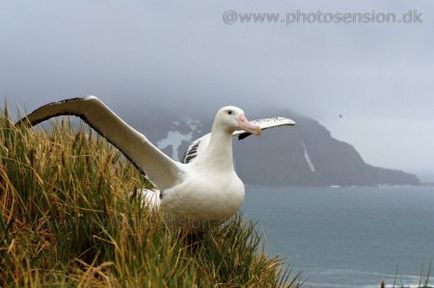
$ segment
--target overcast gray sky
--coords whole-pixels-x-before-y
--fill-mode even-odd
[[[296,112],[315,118],[330,129],[333,135],[354,145],[361,153],[365,160],[371,164],[414,172],[423,177],[434,173],[434,96],[434,1],[219,1],[179,1],[175,2],[134,0],[126,1],[95,0],[89,1],[43,1],[1,0],[0,8],[0,95],[7,95],[10,105],[25,105],[29,111],[49,101],[81,95],[96,94],[116,110],[143,105],[146,114],[146,101],[159,101],[160,105],[178,106],[179,110],[194,108],[212,111],[225,104],[240,105],[247,112],[263,105],[289,108]],[[293,23],[286,26],[286,19],[298,10],[302,13],[368,13],[372,14],[395,13],[397,18],[412,9],[416,9],[424,23],[362,23],[356,24],[334,23]],[[223,21],[223,13],[233,9],[236,13],[261,12],[280,13],[278,23],[242,23],[239,18],[229,25]]]

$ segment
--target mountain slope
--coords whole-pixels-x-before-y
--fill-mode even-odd
[[[419,181],[416,176],[400,171],[375,167],[366,163],[354,147],[347,143],[332,138],[329,131],[324,127],[314,120],[296,115],[292,115],[298,126],[294,129],[267,131],[262,139],[247,139],[251,142],[237,144],[236,154],[238,159],[237,164],[239,173],[248,183],[261,184],[323,185],[377,185],[381,184],[398,185],[418,185]],[[255,155],[253,160],[249,155]],[[261,152],[257,153],[259,148]]]

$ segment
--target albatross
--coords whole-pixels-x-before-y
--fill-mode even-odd
[[[289,118],[278,117],[255,120],[250,122],[246,117],[242,109],[234,106],[226,106],[217,111],[212,127],[211,132],[192,142],[181,162],[173,160],[151,143],[145,136],[134,129],[124,121],[95,96],[73,98],[47,104],[35,110],[17,122],[16,126],[25,126],[29,128],[55,116],[68,115],[78,116],[124,154],[159,190],[143,190],[144,199],[160,209],[167,218],[169,222],[178,226],[188,226],[195,230],[199,230],[206,226],[214,226],[223,223],[236,213],[244,201],[245,187],[235,171],[233,162],[232,143],[232,137],[237,135],[240,140],[251,135],[260,135],[262,130],[275,127],[288,126],[294,126],[295,122]]]

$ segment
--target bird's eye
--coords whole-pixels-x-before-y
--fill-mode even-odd
[[[232,110],[230,110],[226,112],[228,113],[226,114],[231,115],[233,113]]]

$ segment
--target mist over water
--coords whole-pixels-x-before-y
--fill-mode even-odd
[[[411,172],[432,171],[434,132],[433,100],[434,40],[431,36],[434,16],[433,1],[419,1],[415,2],[395,1],[386,5],[377,1],[311,1],[307,2],[293,1],[244,2],[220,1],[212,3],[189,1],[169,5],[142,1],[84,1],[62,2],[51,0],[41,2],[7,0],[0,2],[0,95],[7,98],[11,106],[20,105],[30,111],[42,104],[64,98],[95,94],[120,113],[148,113],[149,103],[158,109],[167,109],[181,115],[198,110],[211,114],[223,105],[237,105],[253,115],[264,106],[289,109],[314,118],[324,124],[338,137],[353,144],[371,164],[406,170]],[[422,23],[356,23],[348,24],[294,23],[290,25],[261,23],[226,23],[223,18],[225,11],[248,12],[274,12],[285,15],[299,11],[306,13],[393,13],[400,15],[414,9],[421,14]]]

